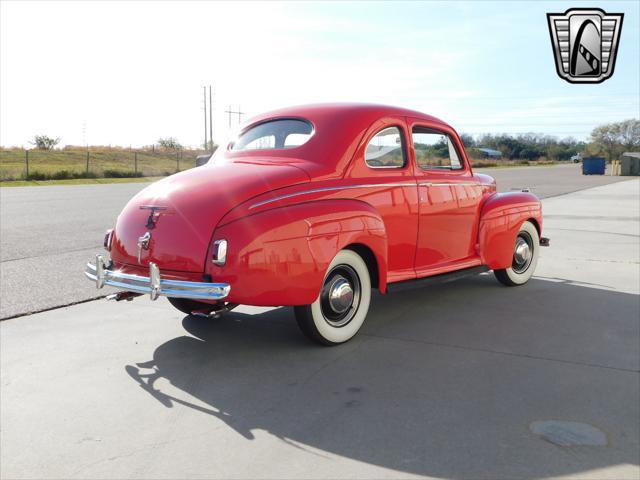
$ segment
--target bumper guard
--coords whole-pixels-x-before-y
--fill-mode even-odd
[[[150,295],[151,300],[155,300],[160,296],[179,298],[185,298],[197,300],[222,300],[228,296],[231,286],[225,283],[209,283],[161,279],[160,271],[155,263],[149,263],[149,277],[128,274],[115,270],[110,269],[105,263],[102,255],[96,255],[95,264],[88,262],[84,275],[96,283],[96,288],[100,289],[106,285],[127,291]]]

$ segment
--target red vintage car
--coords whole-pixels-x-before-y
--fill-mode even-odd
[[[352,338],[361,327],[369,310],[372,287],[383,293],[491,270],[502,284],[512,286],[527,283],[535,270],[540,246],[549,242],[541,236],[542,220],[540,200],[529,192],[497,193],[495,181],[487,175],[473,173],[459,136],[452,127],[437,118],[414,111],[379,105],[332,104],[295,107],[267,113],[251,119],[233,142],[218,151],[206,165],[173,175],[142,190],[126,206],[103,241],[108,254],[96,255],[95,263],[88,263],[86,274],[100,288],[107,284],[121,290],[111,297],[121,300],[148,293],[152,300],[165,295],[174,307],[187,314],[215,317],[239,304],[262,306],[293,306],[300,329],[310,338],[326,345],[340,344]]]

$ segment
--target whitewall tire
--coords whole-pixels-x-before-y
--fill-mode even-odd
[[[355,336],[360,329],[366,317],[371,302],[371,282],[369,270],[363,259],[355,252],[351,250],[343,250],[338,253],[329,266],[319,295],[315,302],[310,305],[294,307],[297,322],[302,331],[308,338],[325,345],[335,345],[343,343]]]
[[[498,270],[494,270],[494,274],[499,281],[505,285],[510,286],[517,286],[525,284],[534,274],[537,264],[539,256],[540,244],[540,240],[538,232],[535,226],[529,221],[524,221],[516,238],[512,260],[512,264],[510,268]]]

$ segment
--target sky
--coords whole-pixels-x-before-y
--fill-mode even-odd
[[[200,146],[204,140],[203,85],[214,86],[214,140],[221,143],[238,128],[238,115],[230,119],[224,110],[241,108],[244,122],[252,115],[289,105],[339,101],[380,103],[410,108],[439,117],[464,133],[538,133],[586,140],[595,125],[640,117],[640,1],[613,2],[428,2],[283,2],[104,2],[0,1],[0,146],[27,146],[36,133],[61,138],[61,145],[114,145],[138,147],[152,144],[162,137],[175,137],[183,146]],[[625,13],[614,76],[600,85],[568,84],[556,74],[546,18],[547,12],[560,12],[573,7],[599,7],[610,13]]]

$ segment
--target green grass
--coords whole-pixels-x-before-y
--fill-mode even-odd
[[[165,177],[155,176],[154,177],[122,178],[85,178],[77,179],[55,180],[24,180],[0,181],[0,187],[12,187],[35,186],[66,185],[99,184],[128,183],[150,183]]]
[[[135,176],[136,167],[135,162],[136,152],[126,149],[102,147],[90,147],[89,160],[89,174],[87,175],[87,149],[73,148],[44,151],[32,149],[28,151],[29,165],[29,176],[36,180],[42,180],[60,177],[60,172],[68,172],[61,178],[73,178],[86,175],[92,177],[119,176]],[[174,173],[178,170],[185,170],[195,166],[195,157],[202,152],[188,150],[180,152],[177,159],[175,152],[151,151],[147,150],[137,152],[137,172],[143,176],[164,176]],[[26,173],[26,152],[22,149],[0,149],[0,181],[19,180],[28,180]]]
[[[6,187],[13,186],[62,185],[112,183],[145,182],[175,173],[177,169],[184,170],[194,167],[196,156],[204,152],[193,150],[185,150],[179,153],[179,165],[174,152],[145,150],[137,152],[137,172],[135,165],[136,152],[126,149],[114,147],[89,147],[89,170],[87,174],[87,152],[86,148],[68,147],[61,150],[42,151],[33,149],[29,151],[29,176],[26,175],[26,152],[22,149],[0,149],[0,186]],[[523,161],[483,159],[472,158],[471,162],[474,168],[504,168],[522,166],[548,166],[558,163],[542,158],[538,161]]]

